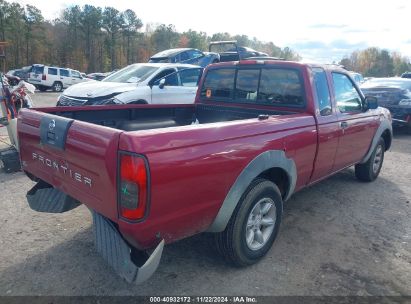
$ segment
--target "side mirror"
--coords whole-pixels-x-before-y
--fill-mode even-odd
[[[378,107],[378,101],[376,97],[370,96],[366,96],[364,106],[364,110],[366,111],[370,109],[377,109]]]
[[[164,88],[165,84],[165,78],[162,78],[159,82],[159,88],[162,89]]]

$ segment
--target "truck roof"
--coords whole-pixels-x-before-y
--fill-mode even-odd
[[[307,63],[303,63],[295,61],[290,61],[270,58],[266,59],[261,58],[257,59],[251,59],[253,60],[246,59],[238,61],[234,61],[217,63],[210,65],[210,67],[217,66],[250,65],[254,65],[258,64],[265,65],[275,65],[284,66],[284,65],[296,67],[322,68],[325,70],[341,71],[348,72],[344,69],[340,67],[342,66],[331,64]]]

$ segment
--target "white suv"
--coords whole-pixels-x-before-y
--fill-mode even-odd
[[[66,68],[55,67],[36,64],[33,65],[30,73],[29,74],[28,82],[34,85],[41,91],[45,91],[51,89],[56,92],[61,92],[63,89],[75,84],[80,83],[85,81],[89,81],[89,79],[82,76],[79,71],[74,70]]]

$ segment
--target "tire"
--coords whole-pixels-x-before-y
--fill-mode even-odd
[[[57,81],[53,83],[52,90],[55,92],[61,92],[63,90],[63,86],[61,82],[59,82]]]
[[[362,164],[357,164],[355,167],[355,174],[358,179],[365,182],[371,182],[375,180],[378,176],[382,167],[383,162],[384,158],[385,146],[384,138],[380,138],[373,152],[367,162]]]
[[[47,91],[48,87],[43,86],[39,85],[38,88],[41,92],[43,92]]]
[[[258,178],[252,182],[243,195],[238,204],[225,230],[215,235],[215,241],[218,252],[231,264],[238,267],[241,267],[253,264],[260,260],[270,249],[278,233],[282,214],[283,206],[281,194],[277,186],[272,182],[262,178]],[[259,214],[257,204],[262,207]],[[267,204],[272,205],[266,211]],[[272,221],[271,225],[268,225],[270,219]],[[262,233],[257,234],[258,230]]]

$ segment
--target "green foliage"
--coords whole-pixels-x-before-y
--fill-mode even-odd
[[[389,52],[388,50],[371,47],[364,50],[354,52],[349,56],[344,58],[339,62],[349,70],[357,71],[368,77],[384,77],[399,76],[403,73],[411,70],[411,64],[409,58],[401,56],[401,54],[394,52]]]
[[[66,8],[62,11],[60,17],[51,21],[44,20],[41,11],[34,6],[0,0],[0,41],[5,40],[11,43],[7,50],[6,65],[8,69],[17,68],[35,63],[42,63],[52,65],[69,67],[87,72],[106,72],[136,62],[146,62],[154,53],[170,48],[183,47],[196,48],[207,52],[209,41],[236,40],[240,46],[247,46],[265,52],[269,55],[297,61],[300,56],[287,47],[283,49],[270,42],[266,43],[244,35],[238,35],[232,36],[228,33],[222,32],[209,36],[204,32],[199,32],[191,29],[180,34],[172,24],[146,25],[146,32],[140,32],[144,24],[133,10],[128,9],[122,12],[113,7],[102,8],[87,4],[83,6],[73,5]]]

